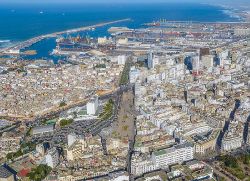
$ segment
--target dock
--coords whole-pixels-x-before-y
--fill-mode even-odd
[[[21,49],[23,49],[29,47],[38,42],[43,40],[43,39],[56,37],[63,34],[74,33],[83,31],[90,30],[94,28],[96,28],[108,25],[118,23],[129,21],[131,21],[131,19],[129,18],[125,19],[123,19],[112,21],[101,23],[93,25],[77,28],[67,30],[63,31],[61,31],[49,34],[38,36],[27,40],[19,43],[20,44],[13,45],[15,46],[5,48],[0,50],[0,54],[19,54]]]

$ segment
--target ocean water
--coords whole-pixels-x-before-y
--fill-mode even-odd
[[[89,36],[103,36],[107,35],[107,29],[111,26],[126,26],[130,28],[136,28],[141,27],[143,23],[151,22],[163,18],[170,20],[207,21],[213,22],[220,21],[238,21],[238,19],[229,15],[223,8],[204,4],[172,3],[164,3],[160,4],[85,4],[63,5],[56,4],[44,5],[5,5],[0,5],[0,47],[8,46],[16,43],[36,36],[79,27],[96,24],[98,23],[126,18],[131,18],[133,21],[114,24],[96,29],[94,32],[83,32],[91,35]],[[48,50],[55,46],[55,42],[50,40],[46,40],[32,46],[31,49],[37,49],[38,54],[35,58],[41,58],[48,55]],[[44,48],[45,45],[48,48]]]

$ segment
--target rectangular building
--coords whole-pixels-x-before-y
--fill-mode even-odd
[[[50,149],[45,157],[46,163],[46,164],[52,168],[55,168],[59,163],[59,153],[57,149],[55,148],[51,148],[53,149]]]
[[[32,128],[32,134],[35,135],[39,134],[50,133],[54,131],[54,125],[46,125],[44,126],[39,126]]]
[[[181,163],[185,161],[192,160],[193,158],[194,153],[193,149],[193,144],[189,143],[184,143],[170,148],[157,151],[153,152],[152,155],[152,159],[155,165],[159,167],[169,166],[170,165],[178,163]]]

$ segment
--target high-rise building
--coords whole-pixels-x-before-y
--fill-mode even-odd
[[[36,150],[39,154],[43,156],[44,155],[46,150],[45,151],[45,146],[42,144],[37,144],[36,146]]]
[[[117,57],[118,61],[119,66],[120,65],[124,65],[126,63],[127,57],[126,55],[120,55]]]
[[[98,109],[99,103],[98,104],[99,100],[98,102],[98,96],[94,96],[94,98],[93,96],[87,104],[87,114],[90,115],[95,115]]]
[[[46,164],[52,168],[55,168],[59,163],[59,154],[58,150],[54,147],[55,148],[50,149],[46,155],[45,158]]]
[[[153,59],[154,57],[153,52],[149,52],[151,53],[148,53],[147,61],[147,65],[149,69],[150,69],[154,68]]]
[[[192,57],[191,56],[187,56],[186,58],[185,56],[184,63],[186,66],[187,70],[191,70],[189,71],[193,70],[192,59]]]
[[[81,135],[77,135],[73,133],[68,135],[68,145],[66,149],[66,156],[68,161],[72,161],[76,160],[80,158],[82,158],[84,149],[87,147],[87,141],[85,137]]]
[[[152,69],[155,68],[156,65],[159,64],[159,57],[153,54],[153,52],[149,52],[147,58],[147,65],[148,69]]]
[[[203,56],[202,59],[202,66],[208,68],[209,68],[213,67],[214,63],[214,56],[212,55],[205,55],[207,56]]]
[[[140,70],[135,68],[136,67],[131,67],[129,74],[129,79],[130,83],[135,83],[138,78],[140,74]]]
[[[199,72],[200,68],[200,57],[198,56],[193,56],[192,59],[192,67],[194,72]]]
[[[70,133],[72,134],[68,134],[67,139],[68,143],[68,147],[70,147],[72,144],[73,146],[73,144],[77,139],[77,137],[75,133]]]

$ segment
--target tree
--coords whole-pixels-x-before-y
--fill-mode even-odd
[[[9,153],[6,155],[7,160],[8,159],[9,160],[13,158],[13,152]]]
[[[236,158],[228,155],[225,157],[225,161],[224,162],[227,167],[234,168],[238,168],[238,166],[239,166]]]
[[[37,167],[32,169],[30,173],[29,172],[28,176],[30,180],[39,181],[43,180],[47,175],[51,172],[52,168],[46,165],[42,164],[41,164]]]
[[[75,120],[72,119],[62,119],[60,122],[60,126],[63,127],[70,124]]]
[[[59,107],[63,107],[67,105],[64,101],[60,103],[59,106]]]

